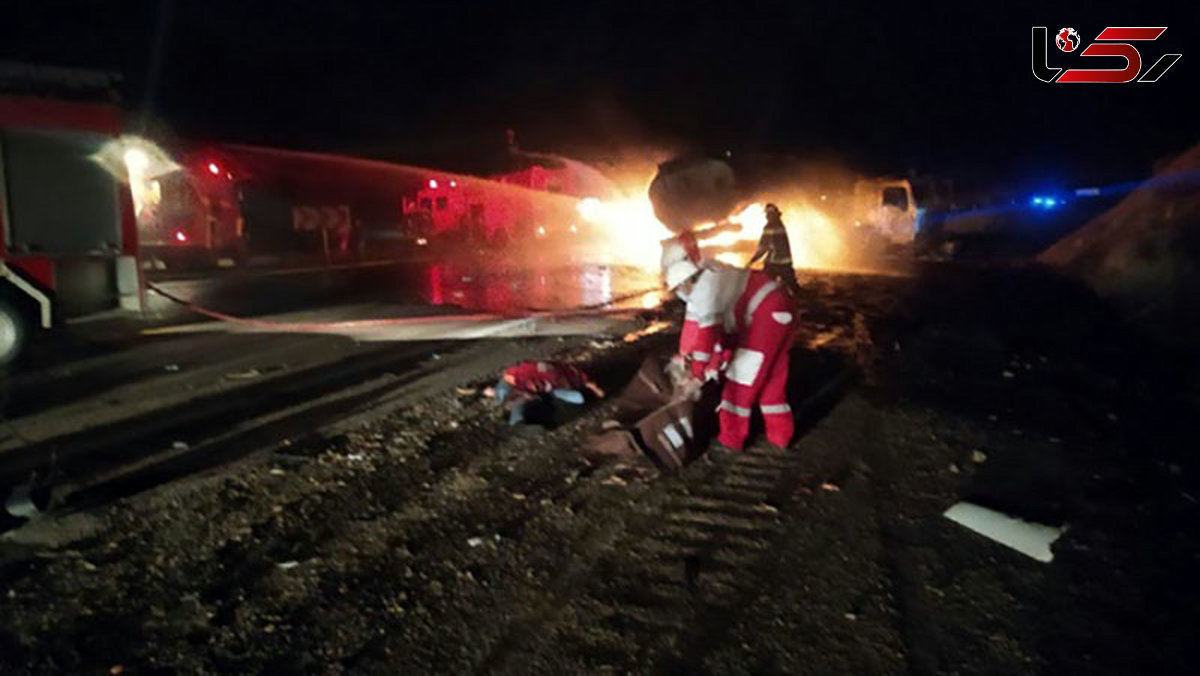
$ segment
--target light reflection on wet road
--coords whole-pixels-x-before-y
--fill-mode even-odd
[[[199,279],[168,280],[156,282],[163,290],[206,309],[241,317],[254,317],[286,313],[311,313],[318,317],[348,306],[376,308],[382,317],[453,314],[463,312],[515,316],[536,312],[557,312],[612,303],[613,307],[638,308],[657,305],[657,294],[643,295],[638,293],[658,287],[657,276],[635,268],[594,265],[517,265],[505,263],[484,264],[443,263],[376,266],[330,272],[310,271],[293,274],[230,272]],[[152,293],[150,300],[152,322],[159,325],[203,319],[186,309]],[[366,319],[361,309],[355,313],[359,319]]]

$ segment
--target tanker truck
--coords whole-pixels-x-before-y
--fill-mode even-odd
[[[921,213],[915,202],[910,180],[900,178],[868,178],[826,169],[809,169],[796,162],[769,161],[759,157],[741,161],[698,156],[678,158],[661,164],[648,190],[656,217],[674,233],[683,233],[708,223],[722,223],[749,204],[774,202],[787,214],[790,206],[802,205],[808,210],[818,212],[831,223],[845,246],[868,255],[882,252],[910,251],[919,229]],[[744,248],[753,238],[727,238],[727,246]]]

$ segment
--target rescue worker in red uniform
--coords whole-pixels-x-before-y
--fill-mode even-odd
[[[604,392],[578,367],[558,362],[542,361],[526,361],[506,369],[492,392],[499,403],[509,411],[509,424],[514,425],[525,422],[530,403],[550,397],[574,405],[582,405],[586,400],[584,390],[589,391],[597,397],[603,397]]]
[[[693,387],[697,389],[706,380],[719,378],[723,369],[725,381],[718,411],[720,427],[718,442],[732,450],[741,450],[748,435],[752,410],[757,405],[762,413],[768,442],[780,447],[787,447],[794,433],[794,423],[787,395],[789,352],[795,334],[796,312],[793,301],[782,285],[765,272],[736,268],[714,261],[695,262],[681,243],[671,240],[664,244],[662,266],[666,284],[687,306],[680,346],[682,356],[689,361]]]

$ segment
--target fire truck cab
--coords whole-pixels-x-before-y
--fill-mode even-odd
[[[244,224],[241,212],[235,170],[230,159],[206,149],[201,151],[185,154],[178,170],[169,172],[144,181],[138,188],[145,194],[141,199],[135,199],[141,251],[145,259],[169,259],[173,262],[212,263],[222,258],[239,259],[245,255]]]
[[[95,91],[111,92],[117,78],[105,73],[0,63],[0,93],[0,108],[0,365],[14,360],[37,329],[47,329],[68,318],[116,310],[141,310],[143,301],[136,224],[130,192],[99,159],[118,140],[122,130],[121,110],[112,102],[94,102]]]
[[[456,241],[503,246],[527,243],[575,232],[573,200],[557,201],[546,194],[572,196],[577,192],[577,181],[571,167],[547,156],[530,156],[536,159],[523,169],[507,173],[490,175],[485,178],[434,176],[427,178],[412,198],[404,198],[403,209],[409,235],[432,240],[452,238]]]
[[[427,179],[413,197],[403,199],[403,210],[408,235],[423,240],[453,235],[462,236],[472,241],[488,239],[492,233],[488,230],[483,203],[474,187],[465,185],[457,178],[438,176]]]

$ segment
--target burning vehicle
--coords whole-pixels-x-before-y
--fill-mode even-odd
[[[873,266],[890,258],[910,257],[923,214],[915,201],[912,183],[906,179],[871,179],[829,170],[812,177],[797,168],[766,172],[760,168],[706,157],[682,158],[662,163],[653,178],[616,200],[583,199],[577,206],[583,220],[601,225],[611,237],[638,242],[636,262],[647,267],[658,263],[658,242],[688,230],[695,235],[706,255],[737,266],[749,263],[767,221],[762,208],[768,201],[779,206],[792,243],[795,263],[799,268],[834,269]]]

